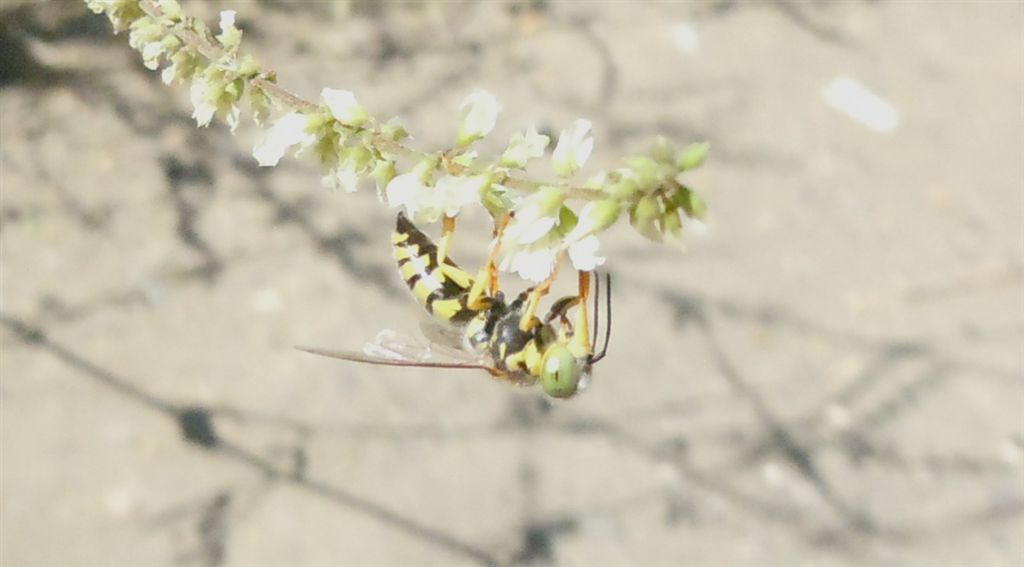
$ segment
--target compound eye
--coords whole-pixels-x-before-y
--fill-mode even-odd
[[[580,376],[580,369],[576,359],[566,346],[557,345],[549,348],[542,362],[541,380],[544,391],[550,396],[558,398],[565,398],[570,397],[576,393]]]

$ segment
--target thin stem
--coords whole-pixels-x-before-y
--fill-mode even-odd
[[[226,52],[209,38],[191,29],[183,23],[168,24],[160,7],[151,0],[139,0],[139,5],[144,12],[167,31],[177,37],[192,49],[207,59],[214,62],[221,61],[227,58],[237,58],[235,54]],[[322,111],[322,106],[304,98],[282,87],[268,77],[273,77],[272,73],[265,72],[256,77],[249,79],[249,83],[258,88],[284,106],[293,110],[308,114]],[[373,145],[382,153],[414,160],[430,159],[436,155],[415,150],[381,134],[373,135]],[[545,186],[558,185],[519,177],[506,176],[501,182],[503,186],[526,192],[535,191]],[[454,175],[470,175],[487,173],[486,166],[464,166],[448,160],[442,160],[447,173]],[[577,187],[571,187],[566,189],[568,196],[584,200],[592,200],[604,198],[605,194],[599,190]]]

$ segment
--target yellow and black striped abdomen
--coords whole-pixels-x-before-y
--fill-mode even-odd
[[[447,258],[439,264],[437,246],[402,213],[397,217],[396,230],[392,237],[393,251],[401,276],[420,303],[439,320],[456,324],[462,324],[472,319],[478,313],[467,307],[468,293],[473,283],[472,277]]]

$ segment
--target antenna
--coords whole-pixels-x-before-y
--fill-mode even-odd
[[[612,290],[610,273],[606,273],[606,286],[605,294],[607,318],[605,330],[604,344],[601,353],[591,358],[591,364],[598,362],[606,356],[610,341],[612,317]]]
[[[591,356],[597,349],[597,345],[599,329],[599,313],[600,281],[600,276],[595,272],[595,276],[593,307],[592,309],[594,314],[593,323],[593,327],[591,345]]]

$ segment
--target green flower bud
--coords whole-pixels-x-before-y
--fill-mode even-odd
[[[681,151],[677,159],[677,165],[683,171],[693,169],[701,165],[709,152],[710,146],[710,142],[702,142],[689,145]]]
[[[363,172],[367,170],[371,164],[373,157],[372,153],[366,148],[362,146],[354,146],[341,149],[339,153],[339,161],[347,167],[357,172]]]
[[[412,171],[420,180],[425,186],[433,186],[434,175],[440,165],[441,161],[440,156],[432,155],[420,161],[413,167]]]
[[[457,155],[450,160],[453,163],[465,167],[469,167],[477,157],[478,153],[474,151],[467,151],[469,152],[464,152]]]
[[[395,163],[390,160],[381,160],[377,162],[371,175],[375,180],[377,185],[378,193],[383,200],[384,191],[387,185],[396,175],[396,170]]]
[[[245,87],[245,82],[243,79],[239,78],[225,85],[222,94],[227,97],[230,102],[236,102],[241,96]]]
[[[570,234],[577,226],[579,222],[579,219],[575,213],[568,207],[563,205],[559,211],[559,220],[557,230],[564,236]]]
[[[157,4],[164,16],[164,17],[173,22],[181,21],[183,16],[180,4],[175,0],[157,0]]]
[[[390,122],[380,126],[380,132],[383,137],[394,141],[398,141],[407,138],[409,135],[405,128],[399,124]]]
[[[644,191],[649,191],[661,184],[664,179],[665,175],[664,169],[662,165],[650,158],[646,157],[635,157],[628,160],[627,162],[637,186]]]
[[[537,217],[552,215],[562,207],[566,197],[564,190],[562,188],[554,186],[544,186],[526,198],[524,202],[525,208],[529,208],[534,210]]]
[[[666,210],[661,219],[661,223],[662,233],[666,236],[677,238],[681,236],[682,230],[682,222],[679,213],[679,209],[672,207]]]
[[[635,206],[630,212],[630,221],[636,230],[649,239],[657,241],[661,241],[661,234],[658,228],[658,222],[662,214],[662,208],[660,200],[655,195],[647,195],[640,199]]]
[[[250,79],[256,77],[260,72],[260,64],[252,55],[246,54],[241,59],[238,65],[237,72],[240,76]]]
[[[270,115],[271,107],[271,100],[264,90],[254,85],[250,85],[248,92],[248,100],[253,114],[254,120],[258,126],[266,123]]]
[[[611,198],[621,202],[625,202],[632,201],[635,196],[639,194],[639,188],[635,180],[625,177],[612,184],[605,187],[605,191]]]
[[[669,140],[663,136],[658,136],[650,153],[652,158],[659,163],[666,164],[674,164],[676,150]]]
[[[682,186],[670,196],[670,203],[675,207],[681,208],[688,216],[694,219],[701,220],[706,216],[707,206],[703,199],[697,193],[685,186]]]
[[[507,189],[499,184],[492,183],[484,190],[482,198],[482,203],[494,219],[501,219],[514,205],[513,201],[507,196]]]
[[[333,117],[329,113],[323,112],[319,112],[315,113],[307,114],[307,122],[306,131],[312,133],[322,129],[324,125],[332,121]]]
[[[191,22],[192,31],[200,35],[201,37],[205,38],[209,37],[210,33],[209,27],[205,23],[205,22],[199,19],[191,19],[186,21]]]
[[[591,203],[593,207],[587,216],[587,221],[593,224],[593,232],[600,232],[605,230],[616,222],[621,211],[621,207],[619,202],[613,199],[607,199]]]
[[[580,214],[581,220],[572,233],[568,235],[567,240],[575,241],[603,231],[612,225],[619,217],[621,205],[615,198],[589,202],[582,210]]]

